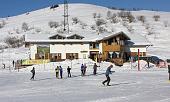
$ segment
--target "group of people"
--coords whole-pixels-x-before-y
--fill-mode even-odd
[[[85,63],[84,66],[82,63],[81,68],[81,74],[83,77],[86,73],[86,71],[87,67]],[[97,73],[97,67],[101,67],[99,66],[95,63],[94,62],[93,69],[93,75],[96,75]]]
[[[86,73],[86,68],[87,68],[86,64],[83,65],[82,63],[81,68],[81,76],[84,76]]]
[[[59,78],[59,74],[61,79],[63,78],[63,68],[61,66],[57,66],[55,69],[56,74],[56,78]],[[67,69],[68,77],[71,77],[71,69],[68,65]]]
[[[55,69],[56,74],[56,78],[59,78],[59,74],[61,79],[63,78],[63,68],[61,66],[57,66]]]
[[[104,86],[107,81],[107,86],[110,86],[110,83],[109,85],[111,78],[110,80],[109,73],[110,75],[112,73],[111,69],[113,66],[114,65],[110,65],[107,69],[105,73],[106,78],[107,79],[102,82],[102,83]],[[63,68],[61,66],[57,66],[55,69],[56,74],[56,78],[59,78],[59,74],[61,79],[63,78]],[[82,63],[81,68],[81,75],[84,76],[86,72],[86,68],[87,68],[86,64],[83,65]],[[97,67],[101,67],[96,65],[98,64],[94,63],[93,68],[93,74],[96,75],[97,73]],[[32,76],[30,80],[34,80],[35,72],[35,68],[33,67],[32,71],[31,69]],[[68,65],[67,69],[68,77],[71,77],[71,69]]]

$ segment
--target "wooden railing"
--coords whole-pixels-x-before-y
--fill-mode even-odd
[[[90,48],[90,50],[99,50],[99,48]]]
[[[103,46],[104,51],[121,51],[123,47],[120,45],[106,45],[108,46]]]

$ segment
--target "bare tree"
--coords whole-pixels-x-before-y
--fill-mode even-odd
[[[13,47],[13,48],[22,46],[24,43],[24,37],[19,37],[21,38],[15,37],[8,37],[5,39],[5,43],[7,43],[9,47]]]
[[[91,29],[94,30],[96,30],[96,25],[91,25]]]
[[[164,26],[167,27],[169,26],[169,22],[168,21],[164,21]]]
[[[109,19],[113,16],[112,15],[111,11],[107,11],[107,19]]]
[[[159,21],[160,17],[159,15],[154,15],[153,17],[155,21]]]
[[[106,24],[106,21],[103,19],[97,19],[96,24],[96,26],[100,26]]]
[[[55,28],[59,27],[59,23],[55,21],[52,21],[48,22],[49,27],[51,28]]]
[[[64,31],[62,27],[58,27],[60,28],[57,30],[58,33],[63,34],[64,32]]]
[[[84,28],[88,25],[87,24],[81,21],[80,20],[80,24],[83,30],[84,29],[86,29]]]
[[[20,33],[19,29],[17,29],[19,28],[15,29],[15,31],[18,35]]]
[[[112,23],[118,23],[119,22],[116,14],[115,13],[111,16],[110,21]]]
[[[29,28],[28,24],[24,22],[23,24],[22,22],[22,30],[25,32],[29,30]]]
[[[98,32],[101,33],[108,31],[103,27],[99,26],[98,28]]]
[[[135,18],[129,10],[129,12],[121,11],[122,12],[118,12],[118,16],[122,18],[123,21],[126,21],[130,23],[135,22]]]
[[[73,24],[76,24],[80,22],[80,21],[77,17],[73,17],[72,20],[73,20]]]
[[[97,13],[93,13],[93,18],[96,18],[97,17]]]
[[[137,19],[143,23],[147,22],[146,21],[146,17],[144,16],[138,16]]]
[[[101,18],[101,14],[99,12],[97,15],[97,18]]]
[[[1,20],[0,23],[0,28],[3,28],[6,24],[5,20]]]

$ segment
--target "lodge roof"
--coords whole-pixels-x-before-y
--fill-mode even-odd
[[[151,43],[147,41],[147,39],[139,34],[135,34],[127,33],[127,32],[125,33],[121,31],[122,32],[112,33],[107,32],[98,34],[95,32],[79,32],[79,34],[74,34],[76,33],[70,34],[42,34],[44,33],[40,34],[26,34],[25,38],[25,42],[36,43],[62,43],[60,42],[65,43],[80,43],[95,42],[99,41],[106,40],[113,37],[120,36],[120,35],[124,37],[126,39],[126,43],[130,46],[139,45],[151,45]],[[57,39],[57,37],[61,37],[61,39]],[[76,38],[77,37],[79,38]]]
[[[65,39],[66,37],[62,35],[58,34],[56,34],[48,38],[51,39]]]
[[[125,33],[121,31],[121,32],[116,33],[105,37],[100,40],[107,40],[113,37],[119,36],[123,36],[126,40],[130,40],[130,39]]]

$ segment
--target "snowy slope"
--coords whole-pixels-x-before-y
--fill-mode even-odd
[[[131,69],[129,63],[122,67],[118,67],[114,66],[111,70],[116,72],[111,75],[110,74],[111,80],[110,84],[113,86],[108,87],[102,85],[102,81],[106,80],[104,75],[106,68],[111,64],[107,62],[102,62],[98,68],[97,75],[92,75],[93,71],[93,61],[89,60],[78,60],[73,60],[72,63],[72,71],[71,69],[72,77],[68,79],[66,69],[69,64],[70,67],[71,63],[69,60],[64,62],[56,63],[50,63],[45,65],[38,65],[34,66],[36,71],[35,80],[31,81],[29,80],[31,76],[30,70],[32,69],[32,66],[26,69],[21,69],[19,73],[15,70],[7,71],[9,70],[0,70],[0,100],[3,102],[62,102],[121,102],[125,101],[130,102],[170,102],[169,94],[170,94],[169,87],[170,89],[169,83],[170,84],[167,80],[168,76],[167,73],[167,69],[160,69],[155,67],[149,68],[151,69],[142,68],[141,71],[137,71],[137,68],[133,68]],[[63,79],[55,79],[55,73],[54,69],[57,65],[61,65],[64,69]],[[81,63],[87,63],[87,71],[86,76],[81,77],[81,73],[80,68]]]
[[[0,21],[5,20],[6,24],[4,27],[0,29],[0,36],[1,36],[0,40],[4,45],[3,41],[6,37],[11,36],[21,36],[27,33],[35,34],[40,33],[47,34],[55,33],[59,30],[63,30],[63,27],[61,26],[57,28],[50,28],[48,24],[51,21],[55,21],[60,23],[58,24],[62,24],[63,18],[63,6],[61,3],[58,8],[52,9],[50,9],[50,7],[34,11],[20,15],[11,17],[3,18],[0,19]],[[146,38],[147,40],[153,44],[153,46],[148,48],[148,54],[155,55],[159,56],[164,59],[170,58],[169,51],[169,47],[170,39],[169,41],[170,33],[170,13],[168,12],[151,11],[147,11],[143,10],[144,11],[134,11],[130,12],[137,18],[137,17],[142,15],[146,17],[146,21],[144,24],[141,22],[137,20],[138,21],[132,23],[128,23],[128,26],[131,26],[133,32],[129,32],[131,33],[135,34],[139,34]],[[107,11],[111,11],[113,13],[121,12],[118,10],[112,10],[105,7],[98,6],[89,4],[69,4],[69,20],[70,30],[72,33],[91,32],[96,32],[96,30],[92,30],[90,26],[95,25],[95,20],[97,20],[93,18],[93,13],[97,13],[97,15],[100,14],[102,19],[105,19],[107,23],[103,27],[107,29],[109,33],[110,32],[117,32],[124,31],[125,33],[129,33],[126,27],[124,26],[122,20],[118,23],[111,23],[107,20],[106,19]],[[24,22],[28,24],[30,31],[25,32],[21,29],[22,25]],[[77,24],[73,24],[72,17],[76,17],[82,22]],[[154,15],[158,15],[160,16],[160,20],[156,22],[153,18]],[[82,23],[87,25],[83,30],[82,28]],[[149,36],[148,32],[153,32]],[[166,23],[167,27],[164,27]],[[17,31],[18,33],[15,32]]]

